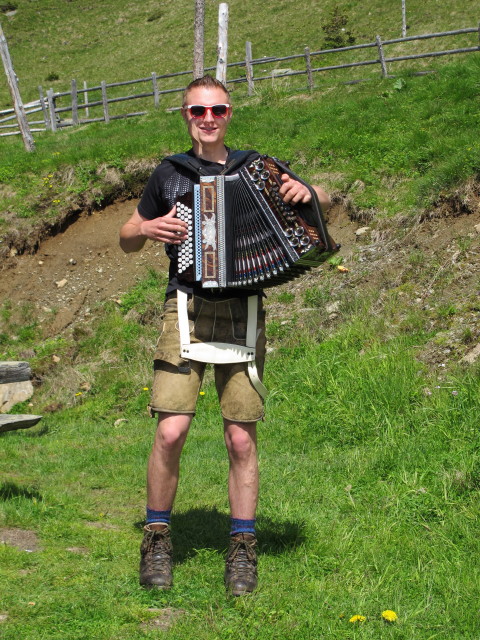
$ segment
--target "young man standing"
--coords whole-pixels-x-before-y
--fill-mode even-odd
[[[158,416],[158,427],[148,464],[147,481],[147,514],[141,551],[140,582],[145,587],[169,588],[172,584],[172,546],[170,536],[170,516],[178,484],[180,455],[193,417],[205,367],[204,363],[181,358],[177,313],[177,290],[188,294],[188,314],[192,341],[245,344],[247,317],[247,293],[239,289],[206,289],[182,281],[177,271],[177,247],[187,238],[187,224],[175,216],[177,197],[189,191],[198,178],[195,172],[175,165],[166,158],[153,172],[136,211],[120,231],[120,245],[125,252],[140,251],[148,239],[163,243],[171,260],[163,319],[163,326],[154,357],[154,380],[150,410]],[[256,437],[256,422],[263,418],[263,401],[249,378],[246,363],[215,364],[215,380],[223,418],[224,436],[229,458],[228,494],[231,512],[231,536],[224,577],[227,589],[235,596],[254,591],[257,584],[255,521],[258,493],[258,471]],[[182,114],[193,144],[187,155],[201,166],[204,175],[217,175],[225,171],[233,154],[223,142],[232,116],[229,93],[221,83],[207,75],[191,83],[184,92]],[[285,174],[280,193],[286,203],[308,202],[312,195],[304,185]],[[265,351],[264,319],[261,289],[258,296],[256,364],[261,378]],[[328,196],[320,188],[314,187],[322,203],[328,203]]]

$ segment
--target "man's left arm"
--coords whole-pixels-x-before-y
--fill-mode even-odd
[[[282,174],[281,178],[283,183],[279,191],[285,203],[290,203],[294,204],[299,203],[308,203],[311,199],[311,193],[307,187],[287,174]],[[320,187],[316,185],[312,185],[312,187],[315,191],[323,210],[327,210],[331,203],[330,198],[326,192]]]

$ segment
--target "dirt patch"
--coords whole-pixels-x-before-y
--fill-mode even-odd
[[[137,201],[127,201],[114,204],[101,211],[82,215],[64,231],[45,240],[34,255],[18,255],[5,260],[0,268],[0,299],[10,302],[12,311],[37,318],[45,325],[45,335],[57,335],[76,320],[92,312],[98,302],[117,299],[147,273],[148,269],[164,270],[167,266],[163,247],[149,242],[139,254],[124,254],[118,246],[119,229],[134,212]]]
[[[162,609],[151,608],[147,610],[152,613],[159,613],[156,617],[149,620],[141,624],[140,627],[143,631],[149,631],[153,630],[168,631],[178,619],[186,613],[185,610],[179,609],[174,609],[169,607]]]
[[[348,195],[334,194],[332,207],[328,215],[329,230],[334,240],[342,245],[340,254],[349,272],[328,283],[331,304],[352,293],[373,292],[378,299],[374,311],[381,314],[389,295],[396,290],[401,298],[399,316],[417,312],[431,318],[431,328],[438,326],[446,333],[425,357],[425,361],[435,363],[449,356],[460,359],[480,341],[478,310],[480,263],[480,187],[478,182],[471,181],[449,196],[442,197],[435,208],[414,219],[400,216],[392,220],[378,220],[372,212],[355,210]],[[148,242],[140,253],[124,254],[118,246],[119,229],[134,211],[137,200],[117,202],[101,211],[81,215],[65,229],[44,241],[34,255],[18,255],[5,260],[0,267],[0,298],[10,302],[12,313],[24,321],[34,317],[41,323],[45,337],[59,335],[72,325],[84,321],[93,315],[97,304],[109,300],[117,300],[152,268],[165,273],[168,264],[163,245]],[[321,287],[325,280],[325,266],[289,284],[285,290],[296,294],[295,304],[269,304],[269,317],[281,317],[286,321],[295,313],[304,312],[303,292],[308,288]],[[442,314],[451,314],[451,318],[438,317]]]
[[[0,543],[7,544],[27,552],[34,552],[40,550],[39,542],[37,536],[33,531],[13,528],[0,528]]]

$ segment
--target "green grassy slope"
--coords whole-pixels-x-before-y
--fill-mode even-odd
[[[312,94],[268,89],[255,96],[253,104],[234,98],[236,113],[227,139],[231,146],[258,149],[291,161],[294,170],[331,191],[348,192],[357,179],[365,184],[364,190],[353,195],[354,205],[368,217],[389,215],[401,212],[410,215],[430,206],[434,200],[479,171],[479,141],[471,132],[478,128],[478,56],[439,67],[438,74],[415,78],[404,72],[402,78],[379,80],[348,87],[339,85],[329,90],[317,89]],[[26,229],[46,221],[53,221],[73,209],[104,204],[121,195],[140,193],[148,173],[142,166],[144,162],[154,163],[167,153],[181,151],[189,142],[180,114],[160,111],[141,118],[69,128],[56,134],[42,134],[37,137],[37,152],[26,154],[18,138],[2,141],[1,149],[5,155],[0,171],[0,230],[5,237],[14,228]],[[115,187],[104,179],[106,167],[116,171],[121,178]]]
[[[137,3],[126,0],[106,0],[97,4],[86,0],[39,0],[14,0],[18,10],[12,17],[0,16],[10,48],[16,72],[21,81],[21,88],[24,102],[38,98],[37,88],[39,84],[59,90],[68,90],[72,78],[94,84],[104,80],[111,82],[149,76],[151,72],[164,73],[186,70],[192,67],[194,1],[160,2],[153,0]],[[296,3],[293,11],[291,1],[280,0],[272,4],[248,0],[230,3],[229,38],[229,62],[245,59],[245,40],[251,40],[255,57],[301,53],[306,44],[314,51],[323,48],[324,34],[321,28],[335,6],[348,18],[348,29],[355,36],[357,43],[372,42],[378,33],[384,38],[401,37],[401,4],[383,0],[373,0],[367,3],[329,0]],[[476,26],[479,18],[476,0],[465,0],[459,3],[411,0],[407,4],[409,33],[417,34]],[[216,59],[218,2],[206,0],[205,65],[215,65]],[[10,105],[6,82],[0,81],[0,108]],[[59,80],[46,80],[57,75]]]
[[[208,379],[182,462],[182,477],[175,513],[175,588],[169,593],[144,592],[138,585],[137,566],[145,497],[144,474],[155,423],[144,414],[149,395],[151,350],[155,342],[164,279],[152,274],[118,303],[93,308],[90,321],[61,336],[46,339],[30,308],[19,325],[7,303],[1,305],[0,359],[23,359],[30,352],[33,370],[44,378],[31,406],[19,405],[14,411],[46,414],[36,429],[0,435],[0,527],[36,531],[41,550],[31,552],[0,544],[0,635],[7,640],[137,640],[165,635],[176,640],[478,640],[478,534],[480,471],[478,364],[463,368],[452,363],[427,369],[416,356],[432,339],[447,347],[450,324],[467,312],[473,327],[478,309],[478,281],[471,251],[477,235],[456,239],[457,268],[412,246],[403,273],[385,273],[382,286],[369,292],[361,283],[361,273],[369,264],[353,259],[357,276],[339,286],[337,270],[324,269],[305,291],[271,292],[268,304],[282,306],[289,319],[271,316],[267,333],[272,350],[266,366],[267,420],[260,428],[261,501],[259,510],[260,588],[254,596],[238,600],[226,599],[222,585],[223,557],[228,532],[227,467],[213,383]],[[366,188],[352,196],[360,214],[419,213],[444,191],[478,174],[478,61],[472,56],[443,65],[435,76],[382,80],[350,87],[319,88],[311,95],[269,87],[247,105],[240,99],[229,137],[232,146],[254,146],[290,160],[298,172],[344,194],[360,179]],[[0,143],[0,203],[3,231],[28,228],[83,203],[105,202],[116,195],[102,178],[106,166],[116,170],[124,181],[124,193],[139,191],[143,175],[131,167],[140,159],[153,160],[188,143],[178,114],[157,113],[139,119],[39,136],[35,155],[24,154],[17,139]],[[19,70],[33,79],[57,71],[60,85],[76,70],[116,80],[120,71],[142,76],[174,39],[185,46],[168,64],[189,60],[191,34],[190,3],[95,4],[19,1],[19,12],[4,25],[10,41],[26,54]],[[303,11],[324,13],[334,2],[271,5],[247,2],[230,7],[234,17],[245,26],[230,50],[242,53],[243,39],[250,37],[259,56],[311,44],[319,24]],[[475,24],[474,4],[407,2],[414,32]],[[342,3],[360,40],[373,37],[372,25],[381,20],[382,35],[398,35],[400,19],[388,3]],[[38,18],[44,62],[27,62],[34,16]],[[452,299],[455,283],[468,275],[473,286],[461,300]],[[383,610],[392,608],[400,618],[392,625],[380,619]],[[338,301],[338,320],[331,322],[324,306]],[[478,335],[466,326],[461,338],[466,349]],[[146,29],[164,27],[163,40],[145,37]],[[113,38],[116,53],[103,68],[101,52],[110,50]],[[426,306],[416,301],[416,290],[430,291]],[[365,622],[349,622],[355,614],[365,616]],[[60,21],[68,35],[61,46]],[[146,22],[156,11],[163,12],[157,21]],[[211,18],[217,4],[206,2]]]
[[[146,592],[138,587],[137,566],[144,506],[144,471],[155,423],[144,412],[149,393],[149,345],[155,343],[156,324],[140,324],[128,311],[134,309],[154,318],[160,282],[152,277],[123,300],[124,304],[97,309],[96,318],[65,340],[52,340],[37,348],[34,369],[48,368],[52,352],[62,356],[46,389],[35,395],[34,403],[61,400],[66,408],[46,414],[39,426],[28,432],[12,432],[1,436],[4,476],[0,484],[0,527],[31,529],[37,533],[41,549],[32,553],[1,545],[2,637],[6,640],[64,640],[158,637],[159,624],[167,625],[169,638],[179,639],[374,640],[472,640],[478,636],[478,570],[477,566],[480,469],[478,429],[479,369],[426,372],[414,355],[430,336],[425,328],[402,330],[388,314],[374,315],[363,292],[352,290],[342,324],[328,334],[313,313],[309,329],[299,331],[295,322],[268,325],[269,340],[274,349],[267,363],[266,382],[271,391],[267,404],[267,421],[259,426],[261,496],[259,512],[260,586],[257,593],[243,600],[227,599],[222,586],[223,554],[228,534],[227,466],[213,382],[207,382],[183,457],[181,482],[173,520],[175,547],[175,586],[170,593]],[[383,610],[393,609],[400,618],[390,626],[380,618]],[[333,284],[334,273],[325,275],[324,292]],[[365,616],[365,622],[349,622],[353,615]],[[109,363],[98,366],[99,351]]]

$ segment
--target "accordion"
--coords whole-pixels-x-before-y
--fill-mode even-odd
[[[201,176],[199,184],[194,185],[193,191],[177,198],[177,217],[188,224],[188,237],[178,248],[178,276],[181,281],[201,283],[204,288],[238,287],[259,289],[276,286],[293,279],[326,260],[338,247],[328,234],[316,193],[311,187],[275,159],[265,156],[260,156],[233,175]],[[309,188],[313,199],[307,204],[290,205],[285,203],[278,192],[282,184],[281,175],[287,172]]]

